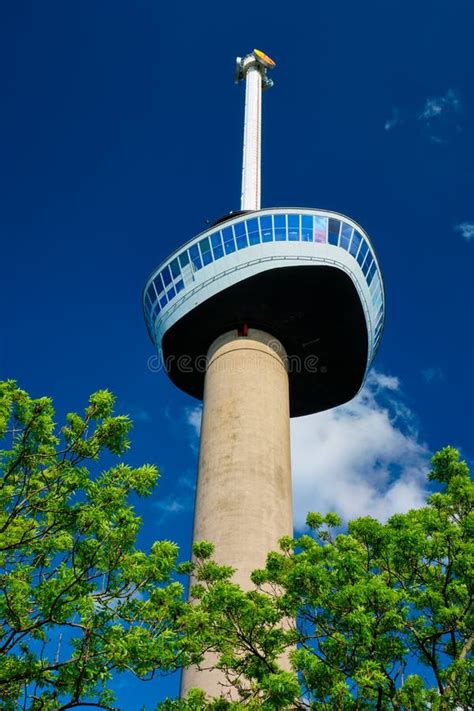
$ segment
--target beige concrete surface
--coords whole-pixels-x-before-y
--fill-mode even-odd
[[[284,350],[280,342],[265,332],[251,329],[246,337],[238,337],[236,330],[217,338],[209,350],[204,395],[193,540],[206,540],[215,544],[215,561],[236,568],[234,580],[247,589],[251,588],[250,573],[265,564],[267,553],[278,548],[279,537],[293,534],[291,480],[289,402],[289,389]],[[202,688],[211,696],[227,695],[227,689],[221,672],[200,670],[194,667],[183,671],[181,691],[183,697],[192,686]]]

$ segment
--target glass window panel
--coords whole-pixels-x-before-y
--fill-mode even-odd
[[[209,240],[208,238],[203,238],[199,243],[199,247],[200,247],[203,265],[209,265],[213,260]]]
[[[198,246],[195,244],[189,248],[189,252],[191,260],[192,263],[196,271],[202,268],[202,264],[199,249],[198,251]]]
[[[342,225],[340,237],[339,246],[347,250],[348,250],[353,231],[353,228],[343,222]]]
[[[155,305],[155,310],[154,308],[155,313],[154,315],[156,319],[161,310],[161,308],[159,303],[158,301]]]
[[[314,241],[318,243],[327,243],[327,225],[328,221],[326,217],[314,216]]]
[[[266,242],[273,241],[273,227],[272,220],[271,216],[260,216],[260,221],[262,237],[262,242]]]
[[[180,275],[180,270],[178,260],[177,258],[172,261],[170,265],[171,273],[174,279],[178,278]]]
[[[223,238],[225,253],[229,254],[236,251],[234,236],[232,225],[223,229],[222,234],[223,234]]]
[[[234,229],[237,247],[237,249],[243,249],[247,247],[248,243],[245,222],[241,222],[234,225]]]
[[[155,278],[153,284],[154,282],[155,289],[157,293],[158,294],[159,294],[164,290],[164,286],[160,275],[159,273]]]
[[[372,267],[373,261],[372,254],[368,253],[366,260],[362,267],[362,271],[366,277],[368,272],[371,267]]]
[[[373,303],[374,303],[374,307],[377,309],[382,303],[382,293],[383,292],[379,291],[377,297]]]
[[[370,285],[372,281],[375,274],[376,269],[376,265],[375,261],[372,261],[372,264],[366,276],[367,282],[370,288]]]
[[[222,246],[222,241],[220,232],[214,233],[216,234],[211,235],[211,243],[213,248],[220,246]]]
[[[145,307],[149,310],[152,308],[154,300],[151,295],[150,290],[151,289],[148,289],[145,295]]]
[[[249,243],[251,245],[260,244],[260,231],[259,226],[258,219],[252,218],[246,221]]]
[[[328,226],[328,240],[330,244],[337,246],[338,242],[340,227],[340,221],[329,217]]]
[[[172,277],[171,279],[171,275],[168,264],[161,272],[161,276],[166,287],[167,286],[171,283]]]
[[[301,237],[302,241],[313,241],[313,217],[308,215],[302,215],[301,232]]]
[[[377,272],[371,286],[370,290],[373,296],[374,296],[375,293],[380,285],[380,280],[378,272]]]
[[[187,251],[185,251],[179,256],[179,260],[181,267],[184,267],[189,264],[189,256]]]
[[[381,295],[381,291],[380,286],[378,286],[372,295],[372,300],[373,304],[376,304],[378,301]]]
[[[212,235],[211,238],[212,250],[214,255],[214,259],[219,259],[224,256],[224,252],[222,242],[221,233],[219,232]]]
[[[209,237],[208,239],[207,237],[202,239],[199,243],[199,244],[202,256],[204,253],[209,253],[211,249],[210,246]]]
[[[300,216],[296,214],[288,214],[288,239],[291,241],[299,241],[300,237]]]
[[[356,257],[358,251],[361,243],[362,241],[362,237],[358,231],[354,230],[349,250],[352,256]]]
[[[170,301],[175,297],[176,293],[174,286],[173,286],[167,291],[168,301]]]
[[[286,215],[273,215],[274,221],[275,241],[286,241],[287,237],[286,230]]]
[[[357,256],[357,261],[361,267],[363,263],[368,252],[368,246],[367,242],[363,239],[362,238],[362,243],[359,252]]]
[[[176,285],[176,292],[178,293],[184,289],[184,283],[182,279],[178,281],[177,280],[175,287]]]
[[[163,308],[167,303],[167,298],[165,293],[160,299],[159,304],[160,302],[160,307]]]

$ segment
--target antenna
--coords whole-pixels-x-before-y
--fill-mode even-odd
[[[267,70],[275,67],[275,62],[260,50],[255,49],[243,58],[238,57],[236,63],[235,82],[238,83],[242,80],[246,80],[242,176],[241,210],[259,210],[261,201],[261,101],[262,89],[270,88],[273,84],[272,80],[267,77]]]

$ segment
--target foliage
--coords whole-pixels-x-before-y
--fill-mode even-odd
[[[128,447],[129,418],[113,415],[114,397],[105,390],[92,395],[83,415],[69,414],[62,429],[57,427],[49,398],[32,399],[11,381],[0,384],[0,523],[0,700],[2,709],[60,710],[86,705],[112,709],[114,698],[109,684],[114,673],[128,671],[143,679],[193,663],[204,663],[206,651],[216,652],[222,676],[232,691],[228,698],[209,700],[200,690],[192,690],[186,699],[161,703],[163,711],[262,709],[392,709],[437,710],[474,708],[473,659],[474,486],[457,451],[448,447],[434,456],[430,476],[440,490],[430,496],[425,507],[392,517],[385,525],[367,516],[350,523],[347,533],[337,533],[340,522],[335,514],[308,516],[309,532],[297,539],[282,538],[280,552],[269,554],[265,569],[253,573],[254,590],[244,591],[232,582],[232,569],[214,564],[212,544],[201,542],[194,545],[195,564],[176,566],[177,546],[167,541],[155,542],[147,554],[135,546],[141,522],[130,502],[130,495],[148,496],[158,477],[154,466],[130,467],[121,461],[96,474],[99,461],[122,455]],[[183,590],[174,573],[193,573],[192,604],[183,601]]]
[[[349,523],[348,533],[333,534],[341,522],[335,514],[310,514],[307,521],[310,531],[296,540],[282,539],[281,552],[268,555],[266,568],[253,574],[256,590],[245,593],[230,581],[229,574],[208,561],[209,550],[200,560],[193,594],[199,601],[194,614],[188,616],[189,636],[221,654],[219,665],[234,690],[235,702],[210,702],[208,708],[327,709],[474,709],[473,651],[474,489],[466,463],[459,460],[458,451],[448,447],[433,457],[430,477],[442,490],[431,495],[425,507],[392,517],[385,525],[368,516]],[[192,710],[205,707],[206,701],[197,692],[198,706],[191,697],[167,708]],[[286,648],[294,672],[285,671],[282,654]]]
[[[129,670],[141,678],[150,678],[159,669],[168,671],[191,659],[180,648],[177,620],[182,610],[183,587],[169,579],[175,569],[177,546],[167,541],[155,542],[147,554],[134,545],[141,522],[129,502],[129,495],[148,496],[159,474],[154,466],[131,467],[120,461],[96,476],[90,470],[101,456],[122,455],[129,446],[128,435],[132,422],[126,417],[113,415],[114,398],[107,390],[93,394],[83,416],[68,414],[66,424],[58,431],[50,398],[32,399],[11,381],[0,383],[0,438],[4,447],[0,452],[0,697],[2,709],[64,709],[86,704],[111,709],[114,697],[107,685],[113,672]]]

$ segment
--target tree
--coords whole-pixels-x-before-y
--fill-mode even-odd
[[[205,651],[214,650],[237,701],[209,700],[197,689],[187,699],[162,703],[161,710],[290,709],[473,709],[474,486],[457,451],[448,447],[434,456],[430,476],[440,490],[430,496],[425,507],[392,517],[385,525],[367,516],[350,523],[347,533],[335,533],[341,522],[335,514],[307,516],[310,532],[296,539],[282,538],[280,552],[269,554],[265,569],[253,573],[255,589],[247,593],[231,582],[232,570],[212,562],[212,545],[202,542],[194,545],[195,564],[176,565],[177,547],[168,541],[155,542],[148,553],[135,547],[140,521],[130,502],[129,495],[147,496],[156,484],[157,470],[152,465],[131,468],[120,460],[99,474],[99,460],[122,455],[129,446],[130,419],[113,415],[114,398],[107,390],[93,394],[83,415],[69,414],[62,429],[55,426],[53,406],[48,398],[32,399],[11,381],[0,383],[0,529],[0,695],[1,709],[62,710],[84,705],[113,709],[110,681],[115,672],[130,671],[142,679],[203,660]],[[184,590],[175,575],[194,571],[193,604],[184,601]]]
[[[108,685],[113,672],[130,671],[142,678],[150,678],[159,670],[169,671],[193,659],[181,647],[178,621],[183,611],[183,586],[171,578],[176,569],[177,546],[167,540],[154,543],[148,553],[137,549],[135,543],[140,521],[128,499],[131,493],[146,497],[152,490],[159,472],[149,464],[134,469],[120,461],[101,473],[93,473],[101,456],[122,455],[129,446],[128,435],[132,422],[125,416],[113,416],[114,397],[107,390],[93,394],[83,416],[68,414],[66,424],[59,431],[55,424],[53,407],[49,398],[32,399],[12,381],[0,382],[0,438],[4,447],[0,452],[0,694],[1,709],[66,709],[81,705],[112,708],[113,694]]]
[[[450,446],[433,456],[430,478],[441,489],[430,496],[425,507],[392,517],[385,525],[368,516],[349,523],[347,533],[334,534],[341,521],[335,514],[309,514],[307,521],[310,532],[297,539],[281,539],[281,552],[268,555],[266,568],[252,574],[256,589],[246,593],[231,583],[229,573],[210,562],[211,549],[201,549],[197,572],[199,580],[192,593],[200,601],[194,616],[188,615],[189,635],[221,654],[219,663],[240,702],[206,701],[197,691],[181,702],[170,702],[166,708],[196,710],[209,704],[208,708],[377,709],[474,709],[474,695],[472,646],[474,641],[474,488],[467,465]],[[293,673],[283,669],[280,662],[286,649],[290,657]]]

